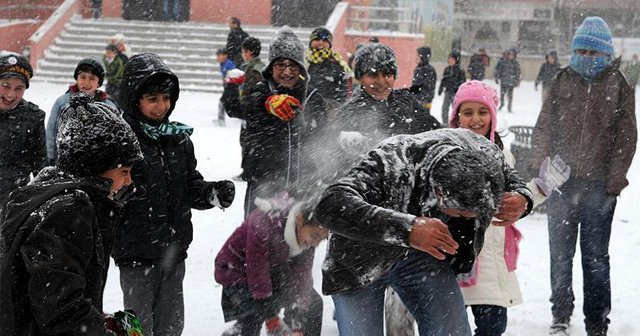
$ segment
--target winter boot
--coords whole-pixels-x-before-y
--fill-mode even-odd
[[[237,322],[236,323],[232,325],[229,329],[225,330],[221,335],[222,336],[240,336],[241,334],[242,329],[242,325]]]
[[[554,318],[553,322],[550,328],[549,335],[558,336],[569,336],[569,327],[570,329],[569,319],[559,318]]]

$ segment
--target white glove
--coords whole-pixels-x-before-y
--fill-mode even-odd
[[[546,197],[550,196],[553,191],[558,189],[561,186],[569,179],[571,170],[569,166],[557,155],[555,155],[552,161],[549,157],[546,157],[540,167],[539,176],[534,179],[538,187]]]
[[[339,136],[339,143],[341,148],[346,152],[352,154],[361,154],[366,151],[369,139],[358,132],[348,131],[342,131]]]

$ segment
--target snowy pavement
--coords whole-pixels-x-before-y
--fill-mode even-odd
[[[193,212],[194,240],[189,250],[184,288],[186,317],[184,336],[218,336],[230,325],[224,323],[220,303],[221,287],[213,280],[213,261],[219,249],[230,234],[242,222],[245,183],[236,181],[237,194],[235,203],[224,212],[218,209]],[[628,175],[631,184],[623,192],[619,199],[613,225],[610,252],[611,256],[612,292],[613,309],[610,315],[611,322],[609,336],[629,336],[640,335],[639,316],[637,306],[640,299],[640,274],[636,249],[640,244],[640,227],[633,218],[635,206],[640,206],[640,200],[633,196],[640,194],[640,166],[636,157]],[[549,262],[546,223],[546,216],[535,214],[517,222],[525,237],[520,246],[521,252],[518,274],[525,303],[509,309],[509,323],[505,336],[546,335],[551,319],[549,296]],[[199,171],[209,180],[229,179],[240,172],[239,121],[227,119],[227,127],[217,127],[212,121],[217,115],[218,95],[203,93],[182,92],[171,119],[196,127],[193,136]],[[514,91],[514,113],[499,112],[499,129],[515,125],[534,125],[540,108],[540,91],[534,91],[532,82],[524,82]],[[57,97],[66,91],[66,85],[33,82],[25,95],[26,99],[35,103],[48,112]],[[572,335],[585,336],[582,309],[582,277],[579,252],[574,263],[574,288],[576,292],[576,307],[572,320]],[[112,264],[105,294],[105,310],[109,312],[122,309],[122,295],[119,284],[118,269]],[[324,297],[325,308],[322,335],[338,335],[335,323],[332,319],[333,303],[330,297]],[[324,256],[325,243],[317,249],[314,269],[315,285],[319,293],[321,280],[320,265]],[[439,119],[442,101],[442,96],[436,97],[432,114]],[[507,136],[505,146],[511,142],[513,136]]]

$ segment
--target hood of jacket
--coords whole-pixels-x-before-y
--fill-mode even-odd
[[[152,77],[160,75],[169,77],[173,84],[170,95],[171,106],[166,116],[164,121],[167,121],[172,112],[179,97],[179,81],[177,77],[162,60],[159,56],[149,53],[145,53],[136,55],[130,58],[126,65],[121,84],[118,104],[123,109],[126,114],[139,121],[148,122],[149,120],[143,116],[138,107],[141,90],[146,82]]]

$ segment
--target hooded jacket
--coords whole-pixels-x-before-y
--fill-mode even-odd
[[[157,55],[149,54],[140,54],[132,57],[127,64],[119,98],[125,119],[131,126],[138,139],[145,159],[135,163],[131,172],[133,183],[147,192],[128,203],[125,209],[122,228],[117,232],[116,242],[112,254],[117,264],[136,262],[143,263],[162,259],[171,264],[180,262],[186,258],[186,252],[193,237],[193,229],[191,221],[191,208],[200,210],[212,208],[207,198],[213,186],[211,182],[206,182],[196,168],[197,164],[193,144],[187,134],[163,135],[157,140],[152,139],[143,132],[140,123],[152,123],[142,115],[137,105],[145,84],[152,76],[160,75],[169,77],[173,83],[170,95],[171,106],[165,118],[167,122],[175,106],[179,94],[178,79]]]
[[[608,194],[617,195],[629,184],[626,175],[636,150],[637,130],[634,89],[630,87],[620,69],[620,59],[617,59],[593,80],[587,80],[569,67],[563,68],[552,83],[548,97],[544,102],[532,135],[533,158],[530,166],[536,171],[546,156],[554,157],[557,153],[570,168],[572,177],[603,181],[606,185]]]
[[[442,129],[418,134],[393,137],[379,144],[356,166],[343,178],[326,190],[318,206],[317,215],[321,223],[332,231],[323,268],[323,292],[327,295],[364,286],[376,280],[386,273],[399,257],[406,253],[410,247],[408,241],[413,220],[418,216],[425,214],[440,218],[447,224],[460,247],[455,257],[449,257],[455,273],[468,272],[483,244],[483,236],[493,214],[487,214],[474,220],[459,218],[447,218],[436,212],[437,200],[428,181],[432,168],[447,152],[457,148],[472,149],[489,153],[502,168],[505,181],[505,192],[516,191],[529,199],[528,211],[532,205],[530,192],[514,170],[507,165],[499,148],[485,138],[478,136],[467,130]]]
[[[0,205],[4,204],[4,201],[11,191],[20,186],[24,186],[29,182],[30,174],[36,175],[46,161],[46,150],[45,129],[44,125],[45,113],[33,104],[22,99],[15,108],[9,111],[0,112],[0,142],[3,146],[0,155]]]
[[[412,87],[419,87],[420,90],[416,97],[421,104],[431,103],[435,95],[436,84],[437,80],[437,75],[434,67],[429,64],[431,53],[430,49],[425,47],[417,49],[420,57],[420,61],[414,71],[412,82]]]
[[[102,178],[74,178],[56,168],[47,168],[42,170],[30,185],[21,188],[12,194],[1,214],[0,255],[0,336],[31,335],[105,335],[104,320],[102,309],[102,300],[109,262],[109,253],[113,244],[113,232],[122,207],[107,198],[110,191],[110,184]]]

